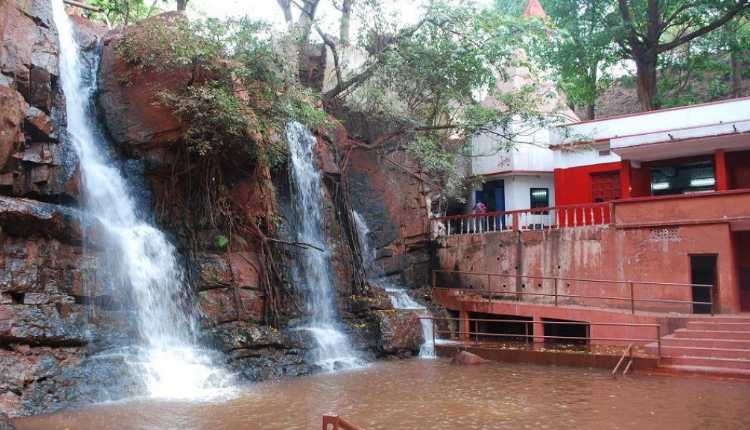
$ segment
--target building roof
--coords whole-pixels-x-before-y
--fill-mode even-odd
[[[553,129],[551,135],[554,149],[583,142],[608,144],[611,150],[624,158],[649,160],[703,154],[719,149],[738,150],[750,147],[750,97],[675,108],[570,124]]]
[[[529,0],[525,9],[523,15],[527,17],[546,18],[547,15],[544,9],[538,0]]]

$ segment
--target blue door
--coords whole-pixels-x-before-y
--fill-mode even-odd
[[[494,201],[495,205],[494,210],[497,211],[505,211],[504,184],[502,180],[494,182]],[[496,218],[495,225],[495,229],[504,229],[505,225],[505,216],[500,216],[502,217]]]

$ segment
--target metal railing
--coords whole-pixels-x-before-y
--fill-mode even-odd
[[[582,304],[578,301],[592,300],[603,301],[616,301],[629,303],[631,313],[636,314],[636,304],[643,303],[670,304],[674,306],[690,306],[693,313],[696,305],[703,306],[712,316],[715,312],[713,295],[714,284],[693,284],[641,281],[625,280],[612,280],[558,277],[502,274],[478,272],[439,270],[432,270],[432,284],[433,290],[451,290],[479,294],[494,300],[507,300],[520,301],[525,296],[544,298],[549,298],[549,303],[559,306],[561,299],[565,299],[570,304]],[[636,297],[636,286],[640,287],[645,286],[672,288],[709,288],[709,302],[687,300],[641,297]],[[437,282],[438,274],[486,278],[486,288],[470,288],[438,287]],[[560,288],[575,289],[576,284],[593,284],[601,286],[613,286],[619,290],[625,289],[627,296],[568,294],[560,293]],[[508,282],[502,285],[503,289],[492,288],[492,278],[513,279],[512,283]],[[519,291],[528,285],[542,290],[541,292]],[[549,288],[550,292],[544,292],[545,282]]]
[[[465,342],[471,342],[475,344],[481,344],[480,337],[519,339],[523,338],[527,341],[537,339],[547,340],[584,341],[595,341],[628,344],[636,343],[641,344],[656,343],[656,357],[661,360],[661,328],[660,324],[644,323],[587,322],[575,321],[563,321],[543,320],[539,321],[516,319],[463,318],[435,317],[424,316],[419,318],[432,320],[433,332],[433,343],[437,335],[442,340],[455,340]],[[530,334],[528,327],[533,324],[550,325],[577,325],[589,327],[594,326],[626,327],[633,328],[653,328],[655,336],[642,338],[626,337],[564,336],[534,334],[532,329]],[[524,333],[505,333],[485,332],[471,329],[472,322],[477,323],[485,322],[490,323],[524,324]],[[447,329],[440,329],[436,321],[457,322],[459,326],[457,330]],[[461,325],[468,325],[465,330]]]
[[[612,203],[592,203],[590,204],[573,205],[506,211],[502,211],[434,217],[430,221],[434,237],[468,234],[477,234],[500,231],[539,230],[611,224],[612,220]]]
[[[324,415],[322,418],[322,430],[363,430],[358,427],[347,421],[343,418],[339,416],[333,415]]]

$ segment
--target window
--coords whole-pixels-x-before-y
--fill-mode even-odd
[[[549,207],[549,188],[530,188],[530,208],[544,208]]]
[[[708,160],[706,161],[694,162],[661,167],[655,167],[651,169],[651,187],[652,195],[682,194],[696,192],[714,191],[715,187],[714,169],[712,161]]]

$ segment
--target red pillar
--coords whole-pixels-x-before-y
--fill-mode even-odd
[[[728,182],[728,173],[727,171],[725,154],[724,150],[716,150],[714,154],[715,183],[715,191],[724,191],[729,189]]]
[[[621,187],[621,198],[626,199],[631,197],[631,166],[629,160],[622,160],[621,165],[620,177]]]
[[[459,340],[468,340],[469,338],[470,327],[469,316],[468,312],[465,310],[460,310],[459,313],[460,324],[459,329],[460,333]]]

